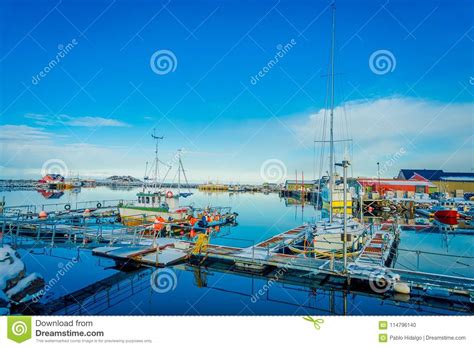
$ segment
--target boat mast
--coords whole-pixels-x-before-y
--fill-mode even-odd
[[[181,171],[182,167],[181,156],[181,149],[179,149],[178,152],[178,159],[179,163],[178,168],[178,195],[180,195],[180,189]]]
[[[145,173],[144,176],[143,187],[142,191],[145,192],[147,187],[148,175],[147,177],[148,167],[148,161],[146,161]]]
[[[158,167],[159,163],[158,154],[158,144],[160,139],[161,141],[164,137],[162,136],[160,137],[156,135],[156,129],[154,128],[153,132],[152,137],[155,141],[155,159],[154,178],[154,182],[153,186],[156,192],[157,187],[158,183]]]
[[[179,167],[182,172],[184,179],[188,189],[188,193],[191,194],[190,187],[186,174],[182,160],[182,149],[179,149]],[[179,181],[179,187],[180,185],[180,179]]]
[[[329,212],[330,222],[332,222],[333,216],[333,207],[334,173],[335,158],[334,153],[334,91],[334,87],[335,83],[334,79],[335,53],[335,5],[333,2],[332,7],[332,29],[331,52],[331,91],[330,114],[330,160],[329,181],[330,195],[329,200],[330,210]]]

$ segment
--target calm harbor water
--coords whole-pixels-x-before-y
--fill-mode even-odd
[[[168,291],[154,290],[149,281],[153,268],[127,273],[116,270],[113,261],[93,256],[90,250],[73,247],[36,247],[32,244],[23,246],[19,251],[27,267],[27,272],[39,272],[46,281],[57,279],[40,302],[42,308],[57,307],[60,313],[144,315],[149,314],[196,315],[200,314],[251,315],[271,314],[275,315],[338,314],[366,315],[381,314],[413,314],[452,313],[456,312],[424,305],[413,306],[402,301],[388,301],[368,295],[312,288],[275,282],[253,275],[242,276],[228,273],[223,270],[178,266],[171,269],[159,269],[158,273],[163,272],[161,279],[169,284],[162,284]],[[289,205],[276,194],[246,193],[205,193],[194,190],[194,195],[181,201],[182,205],[193,204],[197,206],[231,206],[233,210],[239,213],[237,226],[225,227],[212,239],[212,243],[243,247],[252,245],[271,236],[314,219],[317,213],[313,206]],[[400,248],[395,267],[457,276],[474,277],[472,261],[459,260],[456,256],[474,256],[472,237],[468,235],[450,235],[404,231],[401,237]],[[134,199],[139,188],[115,190],[105,187],[98,187],[75,192],[67,191],[57,199],[46,199],[41,193],[34,191],[17,191],[0,193],[6,200],[7,206],[29,204],[70,203],[93,200],[118,199]],[[86,300],[64,306],[58,305],[58,299],[92,285],[104,280],[104,286]],[[66,272],[57,273],[71,262],[73,266]],[[265,289],[262,294],[256,295],[261,289]],[[443,255],[427,254],[423,252]]]

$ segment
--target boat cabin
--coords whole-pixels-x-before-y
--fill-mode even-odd
[[[144,208],[154,208],[173,209],[178,207],[178,197],[169,197],[165,196],[163,192],[138,192],[137,197],[138,203],[135,205]]]

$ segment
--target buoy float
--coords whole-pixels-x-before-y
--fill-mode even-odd
[[[190,233],[190,237],[193,238],[196,236],[196,233],[194,229],[191,229]]]
[[[171,191],[167,191],[166,193],[166,197],[169,198],[173,198],[173,192]]]
[[[41,211],[38,216],[39,216],[40,219],[44,219],[47,218],[48,214],[44,211]]]
[[[90,216],[90,209],[85,209],[83,213],[84,218],[85,217]]]
[[[404,302],[406,302],[410,300],[410,295],[406,294],[396,293],[394,293],[393,297],[395,301]]]
[[[162,222],[163,219],[161,219],[158,217],[156,217],[153,225],[153,230],[156,232],[160,231],[163,227],[163,222],[162,224],[163,220]]]
[[[403,294],[410,294],[410,288],[408,284],[403,282],[398,282],[393,285],[393,290],[398,293]]]

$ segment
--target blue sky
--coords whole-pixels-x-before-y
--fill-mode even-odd
[[[329,1],[1,1],[1,34],[0,155],[3,177],[39,177],[45,162],[58,159],[70,172],[93,177],[121,174],[143,175],[146,160],[153,156],[153,144],[149,135],[154,127],[165,137],[161,151],[164,161],[171,159],[177,148],[185,148],[184,159],[191,181],[214,180],[248,182],[262,182],[262,166],[271,159],[282,173],[292,177],[295,170],[304,170],[308,178],[327,169],[319,167],[320,146],[314,149],[313,140],[321,139],[326,101],[326,77],[329,59],[331,16]],[[353,161],[353,175],[376,176],[376,161],[386,164],[385,176],[394,176],[401,167],[442,168],[446,170],[473,171],[473,95],[474,89],[473,48],[473,3],[467,0],[451,1],[338,1],[336,16],[336,136],[353,138],[352,146],[338,149],[338,159],[344,151]],[[150,59],[154,53],[165,50],[173,52],[173,70],[165,74],[154,73]],[[390,70],[374,73],[369,64],[371,55],[382,50],[391,53]],[[287,48],[275,64],[271,63],[283,45]],[[267,71],[256,82],[251,79],[263,70]]]

